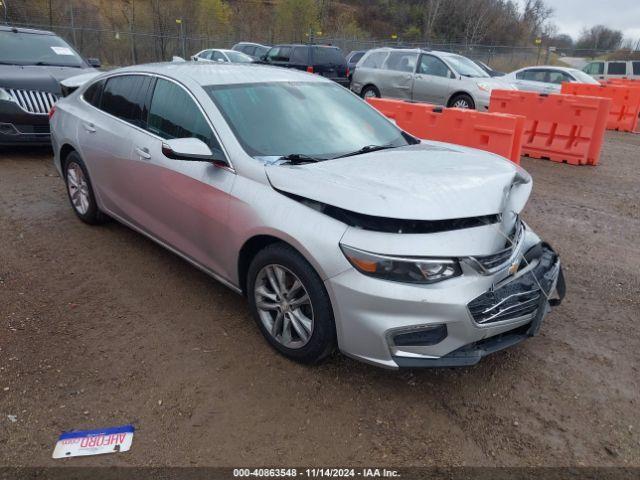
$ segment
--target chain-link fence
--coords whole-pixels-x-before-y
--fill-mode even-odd
[[[249,37],[243,37],[242,28],[227,28],[223,31],[201,35],[193,25],[199,20],[189,16],[189,12],[172,11],[163,8],[168,5],[160,0],[121,0],[102,4],[100,11],[95,3],[66,0],[0,0],[0,18],[10,25],[50,30],[64,38],[84,56],[99,58],[106,67],[110,67],[169,60],[174,56],[187,58],[205,48],[229,48],[239,41],[252,41],[271,44],[283,41],[274,34],[267,21],[262,29]],[[400,38],[376,39],[315,36],[312,40],[308,37],[299,40],[304,42],[313,41],[338,46],[346,53],[356,50],[365,50],[386,46],[421,48],[454,52],[486,63],[497,70],[508,71],[527,65],[557,63],[564,56],[586,57],[607,54],[607,51],[582,51],[570,49],[556,49],[550,46],[471,45],[457,42],[444,43],[408,42]]]

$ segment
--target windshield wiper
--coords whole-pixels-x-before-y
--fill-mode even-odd
[[[292,153],[281,157],[278,159],[287,161],[293,165],[298,165],[308,163],[315,163],[325,160],[322,159],[303,154]]]
[[[391,144],[385,145],[367,145],[356,151],[345,154],[333,158],[336,159],[343,158],[378,151],[387,149],[398,148],[398,147]]]
[[[78,68],[82,68],[82,66],[80,65],[67,65],[44,62],[39,61],[31,65],[40,66],[44,66],[61,67]]]

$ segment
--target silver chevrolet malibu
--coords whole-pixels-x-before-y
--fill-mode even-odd
[[[532,179],[523,169],[493,154],[447,144],[421,141],[407,134],[351,92],[321,76],[269,66],[180,63],[137,66],[108,72],[88,82],[56,105],[50,113],[55,164],[66,184],[71,206],[82,221],[96,225],[111,217],[147,236],[247,298],[256,323],[268,342],[284,356],[305,363],[317,363],[336,349],[359,360],[389,368],[472,365],[490,353],[515,344],[537,333],[544,317],[564,296],[564,284],[558,256],[519,217],[532,189]]]

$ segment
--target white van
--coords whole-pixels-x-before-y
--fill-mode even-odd
[[[640,61],[594,61],[587,64],[583,69],[584,72],[599,80],[603,80],[621,78],[637,79],[640,80]]]

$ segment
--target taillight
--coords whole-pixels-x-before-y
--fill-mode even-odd
[[[48,113],[48,117],[50,121],[51,120],[55,113],[56,109],[55,105],[53,106],[52,106]]]
[[[346,72],[346,77],[349,77],[350,75],[350,71],[349,67],[347,67]]]
[[[308,66],[307,68],[307,72],[310,73],[314,73],[314,69],[313,66]]]

